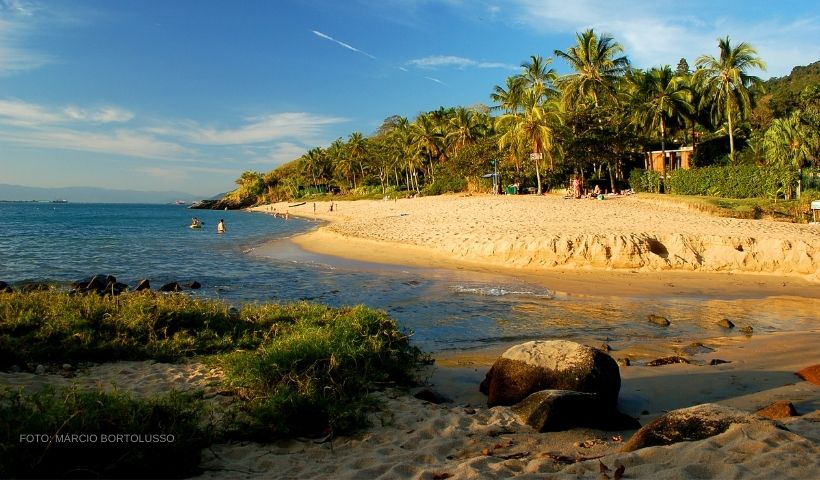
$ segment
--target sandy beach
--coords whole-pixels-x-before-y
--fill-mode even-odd
[[[636,431],[603,431],[580,427],[561,432],[539,433],[516,416],[510,407],[487,407],[487,399],[477,387],[501,350],[443,353],[423,376],[429,388],[453,401],[436,405],[414,397],[412,392],[389,389],[372,392],[384,405],[371,415],[371,427],[353,436],[295,440],[265,444],[242,442],[212,445],[202,452],[202,478],[483,479],[595,479],[614,478],[615,469],[623,465],[622,478],[631,479],[803,479],[820,477],[820,386],[797,377],[796,372],[820,362],[820,321],[804,331],[714,336],[686,355],[691,363],[651,367],[642,361],[620,366],[621,386],[617,408],[645,425],[668,411],[712,402],[751,413],[779,400],[793,403],[798,416],[734,425],[713,438],[623,452],[622,447]],[[289,207],[286,203],[255,208],[260,211],[324,220],[316,230],[289,240],[308,251],[366,261],[471,270],[502,272],[570,292],[606,291],[610,295],[649,295],[660,285],[673,285],[676,293],[723,299],[773,297],[819,305],[820,226],[718,218],[676,206],[624,197],[600,201],[537,197],[444,196],[393,201],[333,202],[318,202]],[[198,363],[167,364],[146,361],[70,367],[67,371],[0,372],[0,386],[36,391],[46,385],[123,390],[141,398],[177,390],[201,390],[218,411],[231,406],[233,397],[219,388],[220,370]],[[669,348],[643,344],[638,351],[612,351],[611,356],[641,358]]]
[[[441,356],[430,378],[431,386],[456,402],[435,406],[398,393],[384,393],[388,418],[374,417],[375,427],[364,434],[327,443],[297,442],[273,446],[248,444],[215,446],[205,464],[214,469],[205,476],[222,477],[225,469],[251,478],[275,469],[284,478],[560,478],[604,478],[599,461],[610,467],[625,465],[624,478],[812,478],[820,475],[820,387],[797,378],[796,371],[819,362],[820,323],[812,331],[712,339],[707,344],[710,353],[693,355],[689,365],[620,367],[623,383],[618,408],[645,424],[666,411],[712,402],[752,412],[780,399],[794,403],[800,415],[775,424],[736,425],[712,439],[618,453],[631,432],[617,433],[578,429],[557,433],[535,433],[504,406],[488,409],[476,387],[500,351]],[[568,292],[606,291],[610,295],[648,295],[662,285],[674,287],[675,293],[725,298],[774,296],[816,302],[820,295],[820,226],[715,217],[677,204],[642,199],[638,196],[611,197],[604,201],[565,199],[555,196],[449,196],[343,202],[326,202],[265,205],[254,210],[323,220],[322,227],[290,240],[309,252],[380,263],[500,272]],[[712,358],[727,360],[728,364],[708,366]]]

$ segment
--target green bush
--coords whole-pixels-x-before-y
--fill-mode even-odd
[[[197,474],[201,450],[211,441],[199,426],[204,414],[204,404],[191,396],[177,393],[148,400],[136,400],[120,392],[106,393],[73,388],[59,391],[48,389],[32,395],[5,390],[0,395],[0,478],[181,478]]]
[[[299,318],[288,331],[284,331],[261,348],[252,352],[238,352],[225,357],[224,367],[233,387],[238,389],[249,401],[246,420],[238,423],[237,430],[253,438],[271,438],[301,435],[350,432],[366,424],[365,414],[368,406],[367,393],[375,385],[412,382],[414,370],[424,359],[418,349],[410,345],[408,336],[399,331],[394,321],[382,312],[359,306],[337,310],[329,308],[319,314]]]
[[[797,180],[797,171],[789,167],[773,166],[760,167],[755,165],[740,165],[736,166],[717,166],[673,171],[667,183],[667,193],[683,195],[700,195],[730,198],[765,198],[791,197]]]
[[[467,182],[465,178],[461,177],[438,175],[434,182],[422,188],[422,194],[426,196],[440,195],[447,193],[453,193],[466,191],[467,187]]]
[[[661,178],[659,173],[651,170],[639,169],[634,169],[630,172],[629,183],[631,189],[636,192],[660,193]]]

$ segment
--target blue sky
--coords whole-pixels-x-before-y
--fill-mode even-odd
[[[324,146],[355,131],[371,135],[388,115],[413,116],[443,106],[487,104],[494,84],[503,84],[531,54],[551,57],[555,49],[565,50],[574,44],[575,33],[590,28],[613,35],[636,67],[675,66],[682,56],[692,65],[700,54],[717,55],[717,37],[729,36],[734,43],[749,42],[768,65],[767,72],[756,72],[763,78],[787,75],[792,67],[820,60],[820,1],[551,0],[271,0],[263,1],[157,0],[0,0],[0,183],[47,187],[86,186],[143,190],[181,190],[205,197],[234,188],[234,181],[244,170],[268,171],[316,146]],[[567,73],[567,66],[557,59],[553,65],[559,73]]]

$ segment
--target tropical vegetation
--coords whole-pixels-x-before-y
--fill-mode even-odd
[[[683,146],[694,146],[693,166],[750,165],[760,169],[789,169],[792,174],[780,177],[797,183],[766,189],[773,201],[801,194],[801,181],[818,190],[820,157],[820,63],[794,69],[793,80],[775,78],[765,83],[755,74],[765,69],[765,63],[751,44],[732,42],[728,37],[717,39],[717,55],[705,54],[695,59],[693,71],[682,57],[675,66],[660,65],[644,70],[632,67],[622,45],[612,37],[590,29],[577,34],[575,44],[553,52],[555,59],[568,65],[569,73],[559,76],[552,67],[553,58],[533,55],[521,65],[521,71],[488,89],[489,105],[444,107],[410,118],[391,116],[369,137],[358,131],[325,147],[314,147],[300,157],[267,173],[244,172],[230,197],[250,204],[328,194],[368,197],[426,195],[454,191],[490,191],[495,174],[506,184],[517,184],[525,191],[537,193],[566,187],[571,176],[578,176],[586,183],[595,182],[613,191],[629,188],[631,171],[650,168],[646,152],[675,150]],[[657,188],[670,193],[670,165],[664,161]]]

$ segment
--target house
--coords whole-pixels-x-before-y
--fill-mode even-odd
[[[693,147],[682,147],[678,149],[671,149],[663,151],[659,150],[656,151],[646,152],[645,163],[645,169],[660,172],[664,172],[664,167],[663,152],[666,156],[666,170],[670,171],[678,169],[690,169],[691,165],[690,161],[693,154]]]

